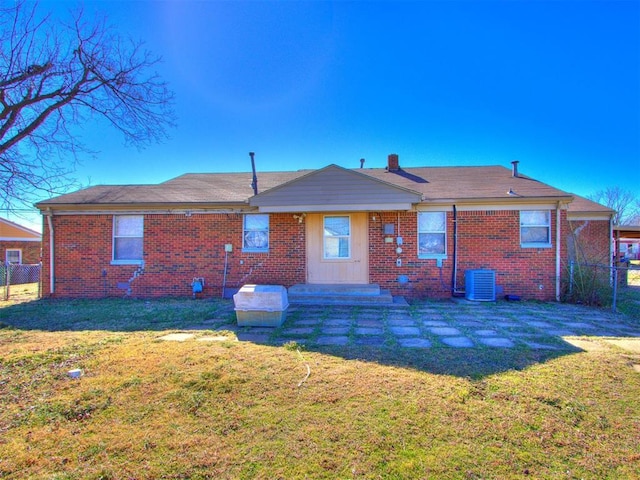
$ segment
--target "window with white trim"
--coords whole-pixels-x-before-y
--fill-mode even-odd
[[[113,227],[113,263],[140,263],[143,259],[143,241],[144,223],[142,215],[119,215],[114,216]]]
[[[269,250],[269,214],[245,214],[243,220],[243,251],[256,252],[265,252]]]
[[[5,257],[6,263],[15,264],[21,264],[22,262],[22,250],[20,249],[7,249],[5,253]]]
[[[418,256],[421,258],[443,258],[446,254],[446,212],[418,212]]]
[[[520,239],[521,247],[530,248],[542,248],[551,246],[551,215],[549,210],[537,210],[535,211],[520,211]]]
[[[323,223],[323,259],[347,259],[351,257],[350,253],[351,245],[351,228],[349,216],[325,216]]]

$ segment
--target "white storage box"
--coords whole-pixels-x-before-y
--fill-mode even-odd
[[[261,326],[276,327],[282,325],[286,316],[286,310],[289,306],[286,287],[279,285],[256,285],[251,284],[243,286],[233,297],[238,326]]]

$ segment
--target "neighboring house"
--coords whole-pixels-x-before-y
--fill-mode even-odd
[[[35,231],[0,217],[0,263],[23,264],[36,264],[40,262],[41,252],[41,234]]]
[[[258,173],[257,196],[251,187],[252,173],[186,174],[157,185],[96,186],[38,203],[43,216],[43,293],[63,297],[94,297],[122,295],[124,287],[135,296],[190,296],[194,279],[204,278],[204,295],[220,296],[226,288],[250,284],[279,284],[289,287],[298,284],[377,284],[397,296],[440,298],[463,293],[466,270],[494,270],[498,292],[528,299],[550,300],[560,298],[561,280],[569,258],[583,242],[604,258],[610,258],[611,210],[517,173],[517,161],[511,170],[500,166],[400,168],[398,156],[392,153],[385,168],[346,169],[333,164],[318,170]]]
[[[640,260],[640,226],[636,225],[614,225],[614,232],[615,242],[618,247],[617,250],[619,258],[629,260]]]

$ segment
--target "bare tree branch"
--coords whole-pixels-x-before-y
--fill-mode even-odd
[[[616,211],[614,218],[614,224],[619,225],[632,224],[635,217],[640,216],[640,199],[636,199],[635,195],[631,192],[623,189],[617,186],[612,186],[588,196],[589,199],[606,206]]]
[[[104,18],[87,21],[81,11],[75,12],[69,24],[57,23],[47,16],[39,19],[37,5],[29,6],[23,1],[0,5],[0,184],[3,188],[0,194],[0,208],[27,205],[44,196],[59,193],[74,185],[72,175],[80,154],[89,150],[72,133],[72,126],[80,124],[93,117],[104,119],[122,134],[127,144],[142,147],[167,139],[167,129],[174,125],[173,95],[154,69],[161,60],[145,49],[143,44],[124,38],[108,27]]]

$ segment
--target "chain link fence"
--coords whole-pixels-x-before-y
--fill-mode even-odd
[[[0,265],[0,300],[8,301],[10,299],[20,299],[27,300],[40,298],[41,290],[41,264],[17,264],[5,263]]]
[[[568,267],[567,278],[565,290],[565,300],[589,305],[610,306],[613,312],[625,312],[640,319],[640,262],[623,261],[611,266],[607,265],[571,262]]]

